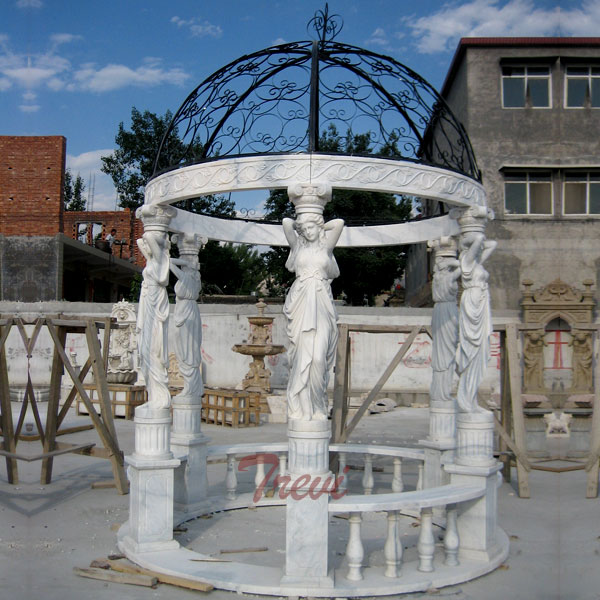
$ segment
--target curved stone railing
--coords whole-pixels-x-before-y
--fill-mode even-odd
[[[281,443],[252,443],[209,446],[207,450],[207,461],[211,462],[220,457],[225,457],[227,466],[225,477],[225,502],[219,504],[221,509],[233,509],[255,504],[266,505],[282,504],[286,501],[274,494],[266,496],[270,486],[274,489],[276,476],[283,477],[287,474],[287,462],[288,442]],[[406,488],[403,479],[403,460],[417,461],[418,477],[416,489],[422,490],[424,451],[419,449],[390,447],[366,444],[330,444],[330,452],[338,452],[339,464],[335,488],[339,496],[347,493],[348,472],[347,455],[352,454],[364,455],[362,486],[364,495],[371,495],[374,489],[373,456],[390,457],[393,461],[393,472],[391,484],[391,492],[400,493]],[[238,491],[238,470],[246,471],[249,467],[255,467],[254,492],[241,494]],[[239,461],[239,457],[248,458],[248,455],[255,456],[256,460],[248,460],[245,464]],[[219,496],[211,496],[212,505],[218,502]]]

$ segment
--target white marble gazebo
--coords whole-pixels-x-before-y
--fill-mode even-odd
[[[508,538],[496,524],[496,497],[500,466],[493,456],[494,415],[478,406],[477,391],[488,359],[491,317],[484,262],[496,244],[485,239],[485,224],[491,216],[466,134],[434,90],[409,70],[391,59],[333,41],[338,25],[326,12],[314,18],[319,40],[278,46],[242,58],[214,74],[194,90],[174,117],[172,127],[190,140],[182,155],[170,154],[167,132],[157,162],[157,173],[146,185],[145,204],[137,211],[145,226],[139,245],[147,260],[138,319],[138,352],[150,399],[135,411],[135,453],[126,458],[131,486],[130,517],[119,533],[119,546],[130,560],[153,570],[211,583],[224,590],[280,596],[349,597],[398,594],[459,583],[489,572],[502,564],[508,553]],[[326,412],[326,387],[337,338],[336,316],[328,283],[338,274],[333,247],[367,247],[428,242],[435,253],[432,380],[429,436],[416,448],[330,443],[330,425]],[[283,310],[288,318],[290,377],[288,388],[288,442],[211,446],[201,430],[200,315],[196,301],[200,287],[197,253],[206,239],[290,247],[289,268],[297,274]],[[280,566],[258,567],[239,562],[210,562],[173,540],[173,526],[209,512],[257,506],[286,505],[286,558]],[[346,227],[340,219],[323,222],[323,209],[338,188],[401,194],[439,201],[451,208],[450,214],[416,222],[365,227]],[[279,225],[246,220],[228,220],[190,213],[171,205],[203,195],[286,188],[296,214]],[[327,122],[339,120],[341,111],[330,108],[352,103],[378,124],[372,130],[398,143],[393,157],[378,154],[376,137],[372,155],[325,154],[318,149],[319,132]],[[174,317],[178,335],[175,350],[185,384],[183,391],[171,399],[168,388],[167,324],[169,309],[166,287],[171,269],[178,278]],[[366,567],[360,525],[365,513],[384,513],[386,536],[380,540],[386,566]],[[336,569],[328,563],[329,518],[339,512],[350,515],[345,562]],[[353,76],[376,96],[378,111],[369,111],[332,82],[333,69],[344,71],[341,81]],[[266,136],[253,130],[275,95],[277,107],[286,102],[305,107],[294,112],[279,110],[281,130]],[[373,494],[372,457],[388,457],[394,468],[390,491]],[[344,476],[347,454],[364,456],[363,490],[348,489]],[[407,511],[421,517],[415,551],[404,547],[397,533]],[[245,493],[237,489],[238,458],[255,469],[256,490]],[[417,461],[424,473],[416,490],[403,487],[402,461]],[[277,456],[280,491],[271,496],[264,495],[265,465]],[[207,483],[207,459],[227,458],[222,487]],[[307,76],[306,86],[283,84],[284,66]],[[443,547],[436,546],[432,526],[434,521],[445,528]],[[180,259],[169,260],[169,232],[179,247]],[[331,452],[338,452],[340,468],[336,478],[329,470]],[[288,127],[296,127],[297,144],[291,148]],[[464,287],[460,307],[456,303],[459,277]],[[231,120],[240,113],[242,126],[232,127]],[[268,80],[270,94],[261,94]],[[452,393],[457,373],[458,394]],[[304,125],[295,124],[302,112]]]

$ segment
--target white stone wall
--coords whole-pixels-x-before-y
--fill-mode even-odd
[[[240,384],[248,369],[251,358],[232,352],[232,345],[246,341],[249,333],[249,324],[246,317],[257,313],[254,305],[200,304],[203,323],[203,375],[207,386],[234,388]],[[351,333],[351,349],[352,363],[351,372],[353,393],[367,392],[372,388],[408,334],[379,334]],[[431,376],[431,344],[427,334],[419,334],[410,350],[384,387],[384,392],[392,393],[403,392],[428,393]],[[431,317],[431,309],[338,307],[339,321],[350,323],[398,325],[429,324]],[[30,304],[14,303],[0,303],[0,314],[9,315],[17,311],[30,314],[57,313],[84,316],[109,316],[112,308],[110,304],[57,303]],[[27,378],[27,363],[26,356],[18,330],[14,327],[6,343],[10,385],[25,385]],[[48,385],[53,352],[50,335],[42,328],[31,363],[31,374],[34,385]],[[266,362],[272,373],[271,383],[274,388],[286,388],[288,365],[286,353],[272,357],[267,357]],[[499,370],[498,333],[492,341],[492,356],[482,390],[494,393],[499,389]],[[269,305],[265,313],[275,317],[273,328],[273,343],[288,346],[282,305]],[[85,336],[68,334],[67,353],[77,352],[77,364],[82,365],[88,357]],[[495,318],[496,322],[516,322],[519,316],[508,312]],[[169,346],[173,348],[174,327],[171,323],[169,331]],[[64,388],[69,381],[67,374],[63,379]],[[333,373],[329,385],[333,388]]]

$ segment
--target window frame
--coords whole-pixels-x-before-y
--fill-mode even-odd
[[[503,170],[503,206],[504,216],[511,219],[533,218],[537,219],[552,218],[555,216],[554,202],[555,202],[554,186],[554,172],[550,169],[534,169],[525,167],[523,168],[512,168],[509,170]],[[549,173],[549,178],[548,182],[550,191],[550,207],[551,211],[548,213],[534,213],[530,212],[531,193],[530,185],[536,181],[529,179],[531,175],[540,175]],[[521,213],[512,213],[507,210],[506,199],[506,183],[525,183],[526,187],[526,204],[527,212]],[[507,177],[523,173],[526,175],[525,181],[508,181]]]
[[[600,168],[597,170],[593,169],[578,171],[564,170],[561,175],[561,212],[562,216],[568,219],[594,218],[596,219],[600,218],[600,212],[596,213],[590,213],[590,184],[593,183],[600,185],[600,180],[592,182],[591,177],[594,176],[598,177],[600,174]],[[568,213],[565,211],[566,193],[566,187],[568,183],[567,174],[574,175],[580,175],[581,179],[576,182],[579,183],[585,183],[585,194],[586,212],[582,213]]]
[[[572,64],[565,65],[564,76],[564,109],[571,110],[593,109],[597,110],[600,109],[600,102],[598,106],[592,106],[592,83],[593,79],[598,79],[600,82],[600,71],[597,75],[592,73],[592,69],[600,69],[600,65],[587,63],[582,65]],[[577,79],[586,80],[588,85],[587,89],[588,93],[587,97],[588,101],[584,100],[584,104],[581,106],[568,106],[568,87],[569,79]],[[568,72],[570,68],[587,68],[588,71],[587,75],[571,75],[570,77]]]
[[[552,66],[548,64],[538,64],[534,62],[529,62],[525,61],[520,63],[500,63],[501,87],[501,101],[502,109],[511,110],[521,110],[526,109],[545,110],[553,108],[552,95]],[[504,84],[505,80],[515,79],[523,77],[525,85],[524,90],[524,104],[521,106],[505,106],[505,101]],[[548,106],[535,106],[528,102],[529,82],[530,79],[546,79],[547,83],[548,101]],[[523,75],[516,76],[504,75],[504,68],[523,69],[524,71]],[[547,76],[533,75],[528,75],[528,69],[535,69],[546,68],[548,72]]]

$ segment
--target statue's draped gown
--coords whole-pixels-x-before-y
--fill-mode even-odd
[[[148,392],[149,401],[153,408],[167,408],[170,403],[167,369],[168,363],[167,321],[169,313],[169,305],[166,287],[169,279],[169,259],[168,252],[162,252],[157,256],[146,256],[146,266],[143,271],[143,283],[139,303],[137,324],[138,334],[138,350],[140,358],[140,365],[145,381]]]
[[[330,285],[330,281],[339,275],[339,270],[332,252],[318,243],[306,244],[299,240],[298,245],[291,253],[285,266],[296,274],[296,279],[288,293],[284,307],[284,313],[288,319],[287,332],[290,342],[288,350],[290,373],[287,391],[289,418],[303,420],[326,419],[328,411],[327,390],[330,369],[333,367],[338,336],[337,317]]]
[[[460,375],[457,400],[461,409],[467,412],[477,411],[477,391],[485,373],[490,354],[490,336],[493,330],[488,284],[489,275],[485,268],[477,261],[470,264],[462,258],[461,265],[463,288],[459,320],[460,330],[460,342],[457,354],[457,369]]]

